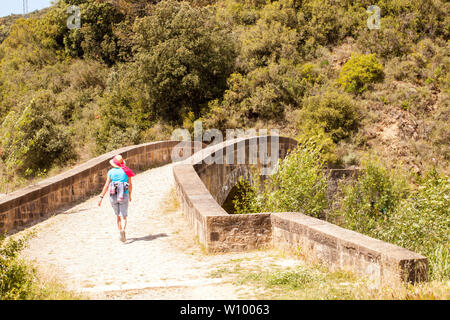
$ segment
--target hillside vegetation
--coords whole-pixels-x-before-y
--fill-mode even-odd
[[[0,175],[10,190],[104,152],[126,145],[167,138],[176,127],[192,128],[192,121],[202,119],[204,128],[280,128],[281,134],[297,137],[321,137],[328,165],[336,167],[359,163],[361,156],[369,150],[377,152],[391,166],[405,166],[420,174],[432,166],[448,174],[449,146],[449,33],[448,2],[435,0],[354,1],[340,0],[299,0],[263,1],[257,0],[193,1],[189,2],[129,0],[111,1],[81,0],[60,0],[52,7],[25,18],[2,18],[0,56]],[[367,26],[367,7],[373,3],[381,8],[380,29],[370,30]],[[82,16],[80,29],[68,29],[68,5],[79,5]]]

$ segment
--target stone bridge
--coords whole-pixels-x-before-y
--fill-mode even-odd
[[[194,148],[195,143],[175,141],[160,141],[122,148],[93,159],[66,172],[10,194],[0,199],[0,231],[13,232],[43,220],[100,191],[109,168],[109,160],[116,154],[121,153],[131,168],[136,171],[164,165],[181,156],[197,151],[192,156],[173,166],[176,190],[187,222],[200,243],[209,252],[215,253],[247,250],[268,247],[283,248],[301,253],[304,258],[324,263],[332,269],[347,269],[367,275],[383,283],[393,281],[420,281],[426,279],[427,259],[420,255],[400,247],[374,239],[298,212],[284,213],[256,213],[240,215],[230,215],[221,206],[239,177],[247,174],[251,164],[262,168],[273,167],[273,159],[285,157],[288,151],[296,146],[296,141],[290,138],[271,136],[237,138],[204,148]]]
[[[425,257],[400,247],[387,243],[303,214],[299,212],[281,213],[259,213],[230,215],[221,206],[239,177],[247,174],[251,164],[264,169],[268,159],[276,152],[283,159],[288,151],[296,146],[297,142],[290,138],[270,136],[233,139],[204,149],[178,165],[175,165],[173,170],[178,195],[181,200],[183,211],[198,239],[208,252],[223,252],[247,250],[268,247],[278,247],[296,251],[307,259],[326,264],[332,269],[345,269],[366,275],[383,283],[395,281],[420,281],[426,279],[427,269],[427,261]],[[238,164],[228,163],[225,159],[236,159],[239,153],[244,161]],[[278,151],[272,147],[277,145]],[[264,150],[259,149],[266,145]],[[255,145],[258,149],[254,152]]]

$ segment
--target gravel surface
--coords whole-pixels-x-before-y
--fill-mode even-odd
[[[107,195],[99,208],[98,196],[89,199],[28,229],[35,230],[36,234],[22,254],[25,258],[34,261],[43,272],[53,274],[71,290],[83,293],[94,299],[240,299],[235,287],[228,277],[211,277],[211,272],[229,262],[244,259],[260,266],[273,264],[275,258],[270,249],[247,252],[212,255],[203,252],[181,211],[173,207],[173,195],[171,191],[174,185],[171,163],[165,166],[149,170],[139,174],[133,178],[133,192],[128,215],[127,240],[124,244],[120,241],[115,218]],[[251,298],[247,291],[246,298]]]

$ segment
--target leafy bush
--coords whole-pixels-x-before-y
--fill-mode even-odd
[[[429,270],[432,280],[448,280],[450,277],[450,254],[449,250],[450,236],[448,231],[450,230],[450,180],[447,176],[440,174],[436,171],[432,170],[425,175],[425,177],[419,180],[419,187],[410,194],[408,198],[401,201],[382,233],[381,238],[386,241],[388,241],[422,254],[429,258]]]
[[[413,0],[382,0],[377,3],[382,12],[382,15],[396,18],[399,32],[404,33],[414,41],[420,40],[425,35],[433,37],[448,37],[450,31],[447,24],[448,12],[448,4],[443,1]]]
[[[371,30],[367,28],[363,28],[361,29],[356,41],[358,48],[364,52],[375,54],[381,57],[386,58],[400,57],[410,52],[410,49],[412,45],[412,41],[409,39],[407,34],[398,30],[400,23],[398,17],[386,16],[388,17],[381,17],[380,22],[380,29],[376,30]]]
[[[342,94],[334,91],[329,91],[317,96],[307,97],[303,100],[303,106],[298,115],[298,126],[301,132],[312,132],[317,127],[323,128],[324,132],[330,136],[335,143],[350,136],[351,133],[356,130],[358,123],[357,102],[346,94]]]
[[[365,52],[374,53],[385,58],[399,57],[411,53],[413,45],[425,37],[435,38],[440,37],[444,39],[448,38],[449,32],[447,17],[448,15],[448,4],[443,1],[413,0],[384,0],[377,3],[381,11],[380,29],[376,30],[370,30],[367,28],[361,28],[357,38],[358,47]]]
[[[255,25],[250,27],[242,36],[241,41],[242,41],[240,59],[241,67],[246,73],[257,68],[267,66],[271,63],[276,63],[283,59],[288,59],[296,63],[300,62],[297,50],[298,36],[296,30],[284,26],[283,23],[277,21],[267,22],[261,19]]]
[[[331,90],[313,96],[305,97],[302,102],[303,106],[296,115],[296,125],[298,132],[297,138],[302,141],[306,141],[310,138],[314,138],[320,146],[327,167],[333,167],[341,165],[342,160],[338,156],[338,152],[337,148],[340,141],[348,138],[357,130],[360,120],[358,108],[360,103],[347,94]]]
[[[448,82],[446,78],[449,74],[448,69],[450,58],[448,51],[448,44],[427,38],[420,41],[415,45],[411,47],[412,53],[401,58],[391,60],[386,68],[387,73],[392,73],[394,79],[398,80],[407,81],[414,84],[425,84],[430,86],[434,89],[444,89],[448,88]],[[429,90],[428,86],[424,86],[425,89]]]
[[[235,57],[235,49],[226,29],[215,22],[213,12],[207,8],[198,8],[190,6],[188,2],[162,1],[155,5],[149,16],[137,20],[134,26],[135,38],[137,49],[135,68],[135,74],[143,84],[142,90],[149,96],[148,107],[153,114],[168,121],[179,121],[180,116],[192,110],[196,116],[200,116],[200,111],[208,102],[221,96],[226,86],[226,80],[232,71]]]
[[[349,61],[346,62],[339,75],[338,81],[347,92],[360,93],[368,89],[368,85],[375,82],[379,82],[384,79],[383,66],[379,63],[374,54],[354,54]]]
[[[214,101],[209,104],[210,111],[204,118],[207,127],[211,127],[223,129],[231,127],[247,127],[256,120],[260,120],[278,122],[284,119],[286,110],[297,109],[301,106],[301,98],[324,81],[316,64],[308,63],[295,65],[290,61],[283,59],[276,63],[271,63],[267,66],[254,69],[246,75],[235,73],[230,76],[228,80],[229,89],[225,93],[222,101]]]
[[[69,291],[60,283],[53,279],[44,279],[37,269],[28,262],[19,257],[20,252],[26,247],[28,240],[36,233],[32,232],[16,239],[11,237],[7,238],[5,234],[0,234],[0,300],[22,300],[26,299],[35,300],[72,300],[85,298],[74,292]]]
[[[82,13],[82,24],[80,29],[66,30],[64,37],[64,45],[66,53],[73,57],[84,57],[88,58],[99,59],[105,63],[111,65],[120,60],[121,52],[118,42],[118,36],[114,33],[115,26],[124,20],[124,16],[113,3],[98,1],[79,1],[78,5]]]
[[[217,18],[222,21],[239,25],[252,25],[258,20],[259,16],[258,10],[254,6],[250,1],[244,1],[224,0],[222,6],[217,8]]]
[[[326,196],[327,184],[326,172],[323,169],[323,162],[321,150],[316,141],[311,140],[291,151],[278,165],[276,171],[261,184],[259,177],[255,173],[248,181],[242,180],[241,184],[244,193],[243,196],[237,197],[234,203],[237,213],[249,213],[256,209],[259,212],[292,212],[299,211],[311,216],[323,218],[326,209],[328,205]]]
[[[28,298],[33,289],[34,271],[18,258],[18,253],[26,246],[27,237],[16,240],[9,238],[7,241],[5,235],[0,235],[0,300],[20,300]]]
[[[112,92],[107,92],[103,98],[99,116],[98,129],[96,133],[96,143],[97,153],[105,152],[127,145],[138,144],[140,139],[140,132],[145,129],[151,123],[144,120],[150,116],[146,113],[135,94],[130,89],[128,86],[123,86],[119,84],[113,88]]]
[[[65,128],[58,124],[58,120],[51,111],[56,109],[54,97],[48,92],[38,92],[33,100],[17,115],[16,111],[11,111],[6,118],[0,129],[1,144],[3,149],[2,157],[9,167],[16,168],[22,174],[31,175],[35,175],[41,171],[48,169],[55,164],[63,164],[75,157],[72,148],[72,144],[69,133]]]
[[[47,64],[56,62],[56,53],[44,47],[41,43],[42,39],[38,31],[39,25],[39,21],[34,19],[19,19],[12,25],[10,35],[5,39],[1,45],[1,52],[0,54],[3,74],[4,68],[13,69],[15,71],[24,69],[29,71],[33,71]]]
[[[299,19],[299,29],[305,29],[304,33],[309,41],[313,41],[323,46],[332,44],[336,44],[347,36],[354,34],[360,25],[362,25],[366,18],[364,4],[358,3],[352,5],[349,1],[341,0],[336,1],[332,0],[310,0],[304,2],[298,13]]]
[[[264,195],[265,194],[261,195],[261,182],[258,173],[254,170],[253,174],[246,178],[242,177],[241,176],[237,184],[237,188],[235,197],[232,201],[234,208],[234,212],[237,214],[255,213],[260,212],[264,212]]]
[[[342,193],[338,215],[343,218],[345,227],[374,237],[378,237],[377,228],[385,222],[395,211],[400,201],[406,197],[408,190],[406,180],[391,170],[388,169],[375,160],[365,159],[362,163],[362,169],[355,183],[345,183],[339,187]]]
[[[325,132],[324,128],[319,125],[315,123],[310,123],[312,124],[305,127],[300,127],[300,132],[297,137],[297,140],[301,143],[308,140],[313,139],[317,144],[321,151],[324,164],[328,167],[332,167],[340,164],[340,159],[337,157],[336,150],[337,145],[336,144],[329,133]]]
[[[365,161],[362,170],[355,183],[346,183],[341,185],[342,198],[338,201],[341,207],[333,214],[333,221],[345,227],[381,240],[392,243],[424,255],[429,259],[429,272],[431,280],[448,280],[450,271],[449,236],[448,232],[450,225],[449,202],[450,179],[446,176],[433,171],[429,172],[425,177],[419,180],[419,187],[415,190],[410,190],[405,180],[398,172],[388,169],[373,161]]]

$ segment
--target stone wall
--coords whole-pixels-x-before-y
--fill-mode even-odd
[[[361,234],[300,213],[296,212],[293,213],[271,213],[273,246],[294,251],[306,258],[314,261],[327,264],[332,270],[336,269],[356,271],[367,276],[379,284],[402,281],[409,281],[413,282],[426,280],[427,274],[427,258],[406,249]]]
[[[230,215],[218,204],[199,177],[192,165],[182,165],[174,166],[173,170],[177,194],[179,195],[182,210],[189,224],[200,243],[208,252],[212,253],[232,251],[240,251],[258,248],[271,245],[272,237],[272,232],[270,218],[270,214],[264,214]]]
[[[268,137],[249,137],[229,140],[219,145],[214,145],[204,149],[178,165],[174,166],[173,170],[177,192],[181,201],[181,206],[190,226],[198,237],[199,242],[205,247],[208,252],[216,252],[239,251],[258,248],[271,245],[272,237],[270,214],[261,213],[242,215],[229,215],[220,205],[225,199],[239,175],[247,172],[249,165],[249,151],[252,146],[257,145]],[[211,158],[220,159],[220,157],[226,158],[231,149],[234,155],[237,160],[237,152],[245,151],[246,163],[236,164],[219,164],[212,162]],[[284,158],[288,151],[296,146],[296,140],[283,137],[278,137],[279,157]],[[271,148],[271,138],[269,135],[267,144],[269,151]],[[255,165],[259,167],[263,166],[258,157]],[[258,148],[257,155],[261,155]],[[238,149],[239,145],[244,149]]]
[[[137,171],[170,163],[172,149],[180,143],[179,141],[159,141],[121,148],[102,155],[61,174],[44,180],[36,184],[9,194],[0,198],[0,231],[13,232],[45,218],[70,205],[87,197],[100,192],[106,180],[107,171],[111,168],[109,161],[115,154],[121,154],[131,169]],[[189,147],[194,147],[189,142]]]
[[[220,157],[217,156],[218,150],[213,151],[208,148],[203,149],[203,158],[207,161],[203,161],[199,158],[194,161],[194,168],[200,178],[216,201],[221,205],[226,199],[230,191],[235,185],[240,177],[248,175],[251,167],[254,166],[258,168],[269,168],[269,165],[265,165],[260,162],[260,152],[259,146],[260,142],[266,142],[258,139],[260,137],[252,137],[245,139],[236,139],[229,143],[225,144],[221,147],[222,151]],[[295,148],[297,144],[296,140],[283,137],[278,137],[278,158],[283,159],[286,155],[289,149]],[[212,163],[208,160],[209,154],[214,154],[217,159],[227,159],[231,149],[232,153],[232,159],[238,160],[238,153],[242,152],[245,157],[245,161],[240,161],[244,163],[232,163],[228,164],[221,161],[224,164]],[[255,158],[252,164],[249,157],[251,145],[257,150]],[[267,139],[267,155],[271,157],[271,151],[272,147],[271,138]],[[240,145],[241,149],[238,148]]]
[[[211,163],[211,156],[215,156],[221,151],[225,157],[227,147],[241,143],[245,140],[258,139],[258,137],[231,140],[206,148],[173,168],[174,177],[183,212],[199,241],[209,252],[218,252],[239,251],[270,246],[293,250],[312,260],[327,264],[332,269],[347,269],[370,277],[381,283],[396,281],[421,281],[426,279],[428,264],[425,257],[405,249],[337,226],[322,220],[317,219],[298,213],[262,213],[239,215],[230,215],[220,206],[239,175],[245,175],[248,169],[248,164],[223,164]],[[296,140],[280,137],[279,143],[281,159],[285,156],[288,150],[296,146]],[[331,180],[336,181],[345,176],[357,174],[358,170],[331,170]],[[249,144],[245,143],[247,153]]]

